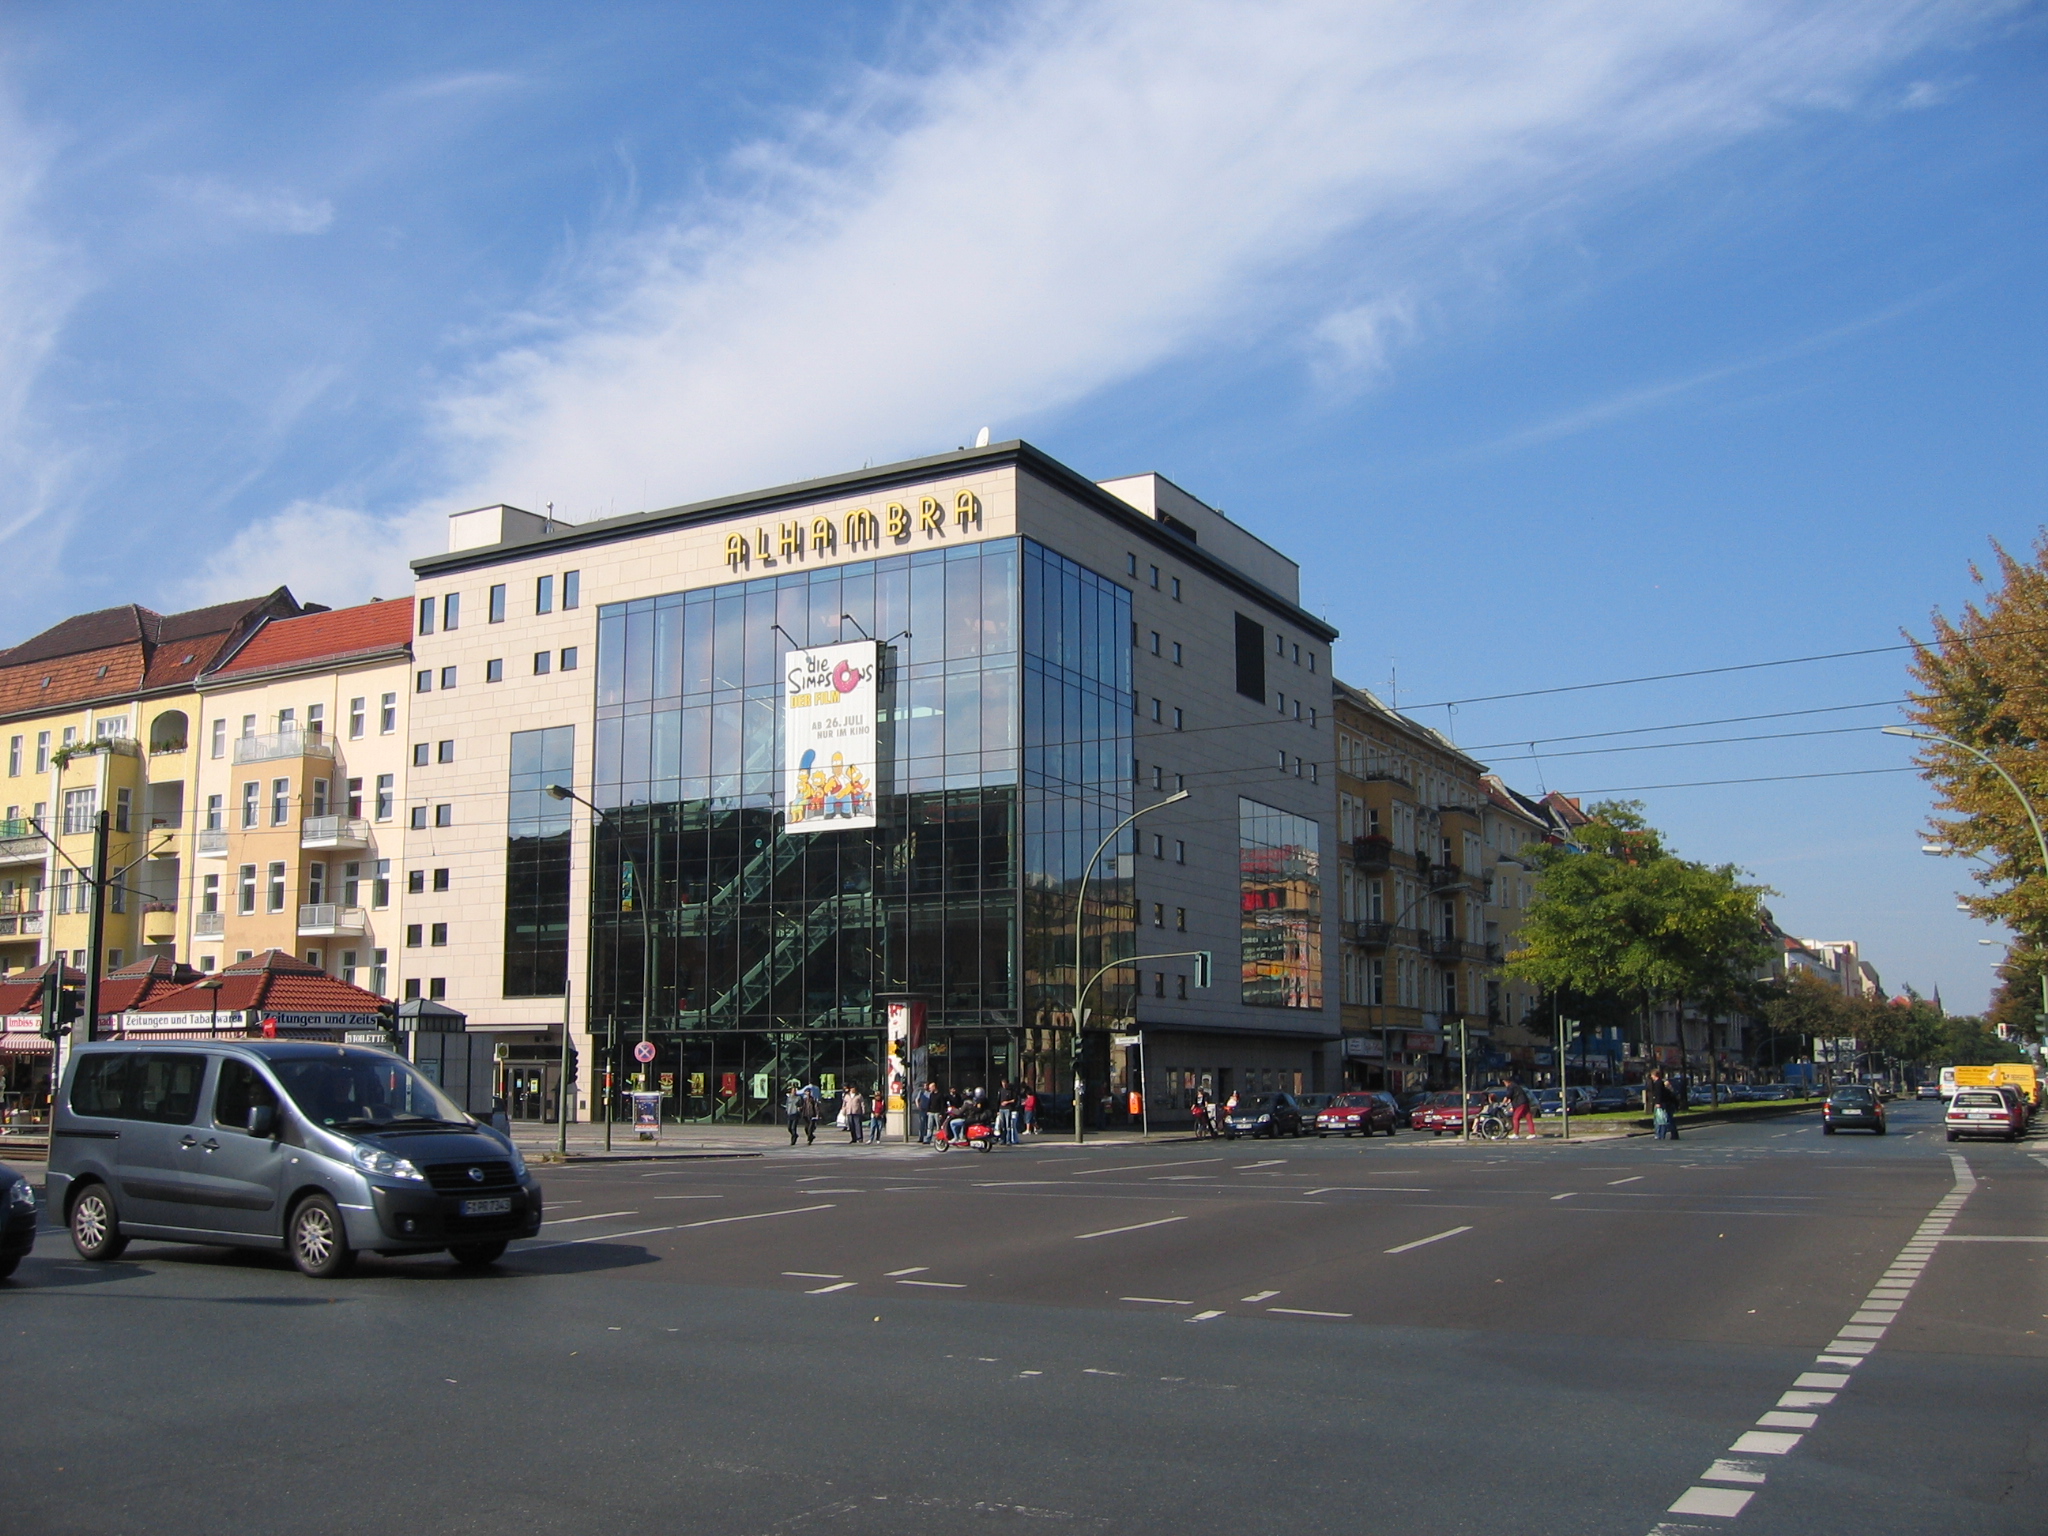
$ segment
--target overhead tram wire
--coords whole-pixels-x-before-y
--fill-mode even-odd
[[[1596,795],[1682,788],[1754,784],[1920,772],[1918,768],[1905,766],[1892,768],[1849,770],[1803,774],[1796,774],[1632,786],[1615,786],[1592,789],[1574,789],[1570,794],[1575,798]]]
[[[1532,746],[1636,734],[1649,734],[1727,724],[1798,717],[1884,707],[1898,707],[1908,702],[1900,697],[1859,704],[1826,706],[1655,726],[1630,728],[1546,738],[1541,737],[1459,747],[1460,751],[1470,754],[1511,747]]]

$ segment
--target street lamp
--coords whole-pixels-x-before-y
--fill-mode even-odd
[[[2025,812],[2036,839],[2044,873],[2048,875],[2048,835],[2044,835],[2042,824],[2030,800],[2014,778],[1989,755],[1976,747],[1939,733],[1919,731],[1906,726],[1890,725],[1881,727],[1882,733],[1944,744],[1969,754],[1997,773],[2011,791]],[[2048,1024],[2048,966],[2041,971],[2042,1003],[2041,1023]],[[1940,845],[1923,845],[1923,852],[1935,852]]]
[[[1189,798],[1190,791],[1182,789],[1162,800],[1132,813],[1117,823],[1099,843],[1082,871],[1075,912],[1075,950],[1074,975],[1077,990],[1074,1001],[1074,1033],[1072,1061],[1074,1077],[1074,1132],[1076,1144],[1083,1142],[1083,1033],[1086,1017],[1085,994],[1095,978],[1083,985],[1083,918],[1086,889],[1093,869],[1103,851],[1123,830],[1140,816]]]
[[[645,1042],[649,1037],[652,993],[653,957],[647,883],[636,871],[634,897],[639,912],[642,937],[642,967],[640,1041]],[[548,784],[545,792],[556,801],[572,801],[589,809],[597,820],[619,832],[618,824],[611,815],[565,785]],[[561,1068],[563,1094],[568,1093],[568,1021],[565,1016]],[[566,1101],[558,1106],[559,1138],[561,1149],[566,1156]],[[608,1060],[606,1085],[607,1127],[609,1132],[611,1087],[609,1076],[614,1064]],[[631,867],[621,848],[621,858]]]

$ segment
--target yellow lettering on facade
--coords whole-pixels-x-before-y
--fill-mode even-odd
[[[973,492],[966,490],[958,492],[955,499],[956,521],[963,527],[980,522],[981,512],[979,501]]]
[[[832,552],[835,542],[835,529],[830,517],[820,516],[813,519],[811,530],[811,547],[814,552]]]
[[[803,547],[803,526],[801,522],[786,524],[778,524],[778,552],[782,557],[787,558],[800,555]]]
[[[877,522],[871,510],[864,507],[852,510],[846,514],[844,528],[844,544],[850,548],[877,541],[878,532]]]
[[[929,496],[920,498],[919,515],[919,532],[943,532],[943,507],[937,500]]]
[[[725,558],[729,569],[736,569],[748,564],[749,550],[748,543],[744,536],[738,533],[728,534],[725,544]]]
[[[765,562],[772,562],[772,554],[768,531],[765,527],[757,529],[758,554]]]
[[[887,536],[898,541],[908,536],[910,529],[909,524],[910,520],[907,508],[898,503],[889,503],[885,509]]]

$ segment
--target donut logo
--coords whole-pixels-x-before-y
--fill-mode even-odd
[[[832,675],[832,688],[840,694],[848,694],[855,690],[862,678],[862,673],[848,661],[840,660]]]

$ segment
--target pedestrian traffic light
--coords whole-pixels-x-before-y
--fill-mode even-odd
[[[1196,975],[1194,984],[1197,989],[1210,989],[1212,982],[1212,952],[1208,951],[1196,952]]]
[[[60,968],[53,966],[43,979],[41,986],[41,1021],[39,1033],[42,1037],[53,1041],[71,1033],[71,1026],[84,1015],[83,989],[63,986]]]

